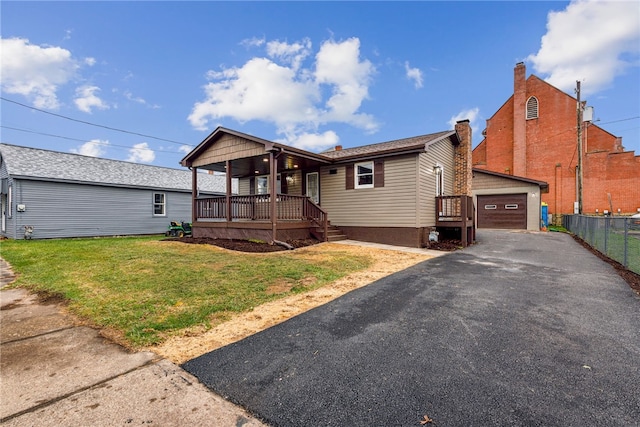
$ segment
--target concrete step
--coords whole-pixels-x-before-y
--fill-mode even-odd
[[[342,240],[347,240],[348,238],[346,235],[342,234],[338,234],[336,235],[328,235],[327,240],[330,242]]]

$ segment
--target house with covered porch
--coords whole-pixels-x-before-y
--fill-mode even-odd
[[[424,135],[346,149],[338,146],[328,152],[314,153],[221,127],[217,128],[180,162],[192,170],[193,236],[200,237],[247,239],[252,238],[272,242],[314,237],[322,241],[342,238],[423,248],[436,233],[453,233],[466,245],[475,239],[474,213],[471,191],[471,129],[467,120],[456,123],[455,129]],[[204,170],[226,173],[227,191],[225,196],[197,197],[199,171]],[[238,195],[230,192],[232,178],[238,178]]]

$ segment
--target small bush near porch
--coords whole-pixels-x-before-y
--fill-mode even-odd
[[[70,311],[98,327],[107,328],[133,347],[158,344],[174,332],[197,325],[212,327],[228,319],[232,314],[247,311],[265,302],[317,288],[355,271],[368,267],[372,260],[366,256],[354,256],[348,252],[330,251],[320,256],[304,249],[268,254],[253,254],[237,253],[206,245],[187,245],[179,242],[161,241],[160,237],[142,237],[40,240],[7,240],[0,242],[1,256],[11,264],[18,278],[14,285],[49,295],[59,296],[66,300]]]

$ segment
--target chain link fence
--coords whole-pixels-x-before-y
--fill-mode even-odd
[[[604,216],[564,215],[562,220],[564,228],[585,241],[591,246],[608,257],[622,264],[628,269],[640,275],[640,225],[637,218]]]

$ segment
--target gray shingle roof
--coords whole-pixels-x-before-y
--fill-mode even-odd
[[[192,190],[192,182],[191,171],[184,169],[177,169],[132,163],[128,162],[46,150],[0,143],[0,153],[9,173],[13,177],[30,178],[34,179],[83,183],[92,183],[102,185],[173,190]],[[224,176],[216,175],[198,174],[198,186],[200,191],[207,192],[225,193],[226,180]]]
[[[344,158],[355,157],[384,153],[388,153],[423,147],[429,144],[455,134],[455,131],[450,130],[441,132],[425,135],[384,142],[362,146],[337,150],[326,151],[318,154],[329,157],[336,160]]]

